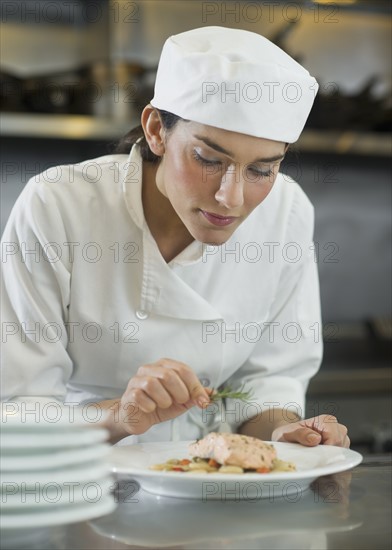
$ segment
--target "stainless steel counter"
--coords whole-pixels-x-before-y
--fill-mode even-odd
[[[119,503],[117,509],[110,515],[91,521],[43,530],[26,531],[22,530],[15,534],[3,532],[1,543],[3,549],[43,549],[98,550],[134,548],[217,549],[340,549],[364,549],[375,548],[379,550],[391,548],[391,456],[375,455],[366,458],[362,464],[350,471],[320,478],[313,484],[312,489],[303,493],[275,499],[232,501],[210,501],[206,502],[156,497],[143,492],[132,480],[124,479],[119,482],[115,496]]]

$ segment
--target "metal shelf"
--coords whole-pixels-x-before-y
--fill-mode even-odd
[[[305,152],[343,154],[347,154],[371,156],[390,157],[392,150],[392,134],[388,133],[378,133],[350,131],[313,130],[309,129],[304,131],[295,146],[299,150]]]
[[[1,113],[0,118],[0,128],[3,137],[19,137],[52,138],[76,140],[105,140],[118,139],[132,128],[141,123],[135,118],[130,117],[129,121],[120,120],[109,117],[99,117],[80,115],[30,114],[32,113]]]
[[[385,394],[390,395],[392,388],[392,381],[390,367],[375,367],[365,368],[345,369],[340,365],[336,365],[337,368],[333,368],[326,370],[322,366],[321,369],[309,383],[308,396],[313,397],[327,394],[332,395],[344,394],[346,395],[365,394]]]
[[[2,135],[6,137],[21,137],[52,138],[76,140],[104,140],[118,139],[132,128],[141,123],[136,116],[129,115],[129,120],[109,117],[100,117],[76,115],[66,115],[23,113],[7,113],[0,113],[0,124]],[[305,130],[298,141],[293,147],[301,152],[318,153],[347,154],[384,157],[390,157],[392,150],[392,135],[388,133],[382,134],[366,132],[314,130]]]

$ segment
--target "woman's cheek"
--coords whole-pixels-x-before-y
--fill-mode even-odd
[[[268,195],[271,191],[274,185],[278,175],[278,170],[279,169],[275,170],[272,176],[266,180],[266,183],[262,191],[262,200],[264,200]]]
[[[203,193],[203,189],[206,185],[205,176],[202,168],[196,167],[187,164],[185,165],[180,165],[176,166],[171,179],[177,191],[186,190],[188,197],[199,196]]]
[[[274,181],[266,183],[259,186],[254,186],[254,188],[249,192],[248,199],[252,206],[252,210],[262,203],[271,191],[273,187]]]

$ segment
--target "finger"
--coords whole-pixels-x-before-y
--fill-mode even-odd
[[[200,407],[202,408],[210,404],[210,399],[208,394],[196,375],[188,366],[183,363],[166,359],[163,359],[158,362],[169,370],[174,370],[185,384],[189,393],[190,398]]]
[[[321,441],[321,435],[315,431],[310,429],[306,427],[300,427],[295,430],[284,432],[281,437],[280,441],[284,441],[294,443],[298,443],[307,446],[314,446],[318,445]]]
[[[323,445],[332,445],[340,447],[349,448],[351,443],[349,437],[343,434],[339,434],[335,436],[332,435],[322,441]]]
[[[321,433],[327,428],[335,427],[338,422],[336,416],[323,414],[318,416],[307,419],[301,421],[301,425],[306,426],[320,433]]]
[[[161,384],[176,403],[182,404],[188,401],[191,397],[187,388],[184,382],[175,370],[154,364],[143,366],[138,369],[136,378],[140,377],[143,378],[153,378],[158,379]]]
[[[141,412],[148,413],[155,411],[156,407],[156,403],[145,394],[143,390],[137,388],[127,392],[126,396],[122,401],[125,408],[127,403],[131,403],[138,408]]]
[[[156,406],[164,409],[170,407],[173,403],[173,399],[171,395],[166,390],[162,383],[162,381],[154,376],[148,375],[150,376],[137,376],[131,379],[129,386],[130,390],[141,389],[149,398],[149,399],[155,402]]]
[[[338,424],[330,425],[326,425],[322,433],[322,440],[323,444],[327,445],[344,446],[346,435],[347,437],[347,429],[344,425]]]

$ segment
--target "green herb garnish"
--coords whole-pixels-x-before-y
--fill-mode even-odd
[[[211,396],[211,401],[216,401],[220,399],[228,399],[226,398],[234,399],[238,399],[245,402],[249,402],[253,395],[252,390],[244,392],[244,384],[238,391],[234,391],[229,385],[219,390],[215,390],[215,392]]]

